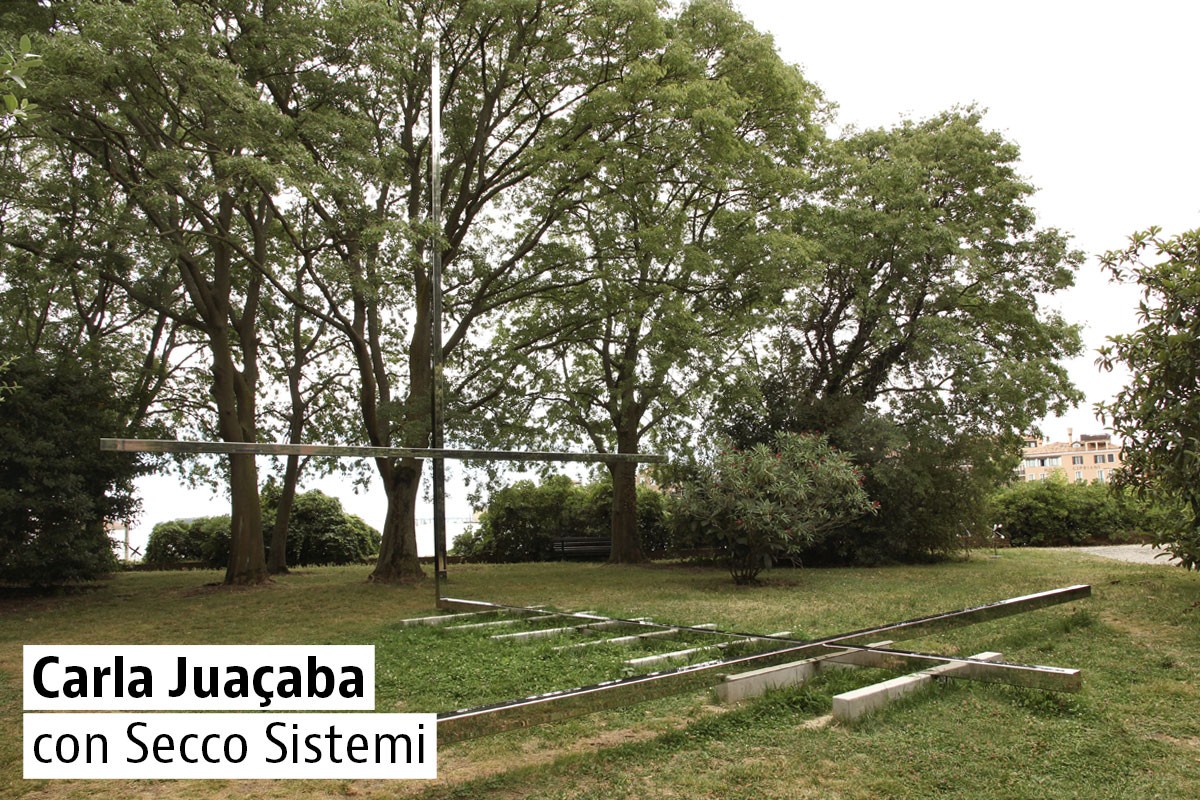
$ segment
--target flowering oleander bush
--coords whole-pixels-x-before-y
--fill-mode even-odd
[[[759,445],[742,451],[727,446],[698,468],[695,477],[683,485],[675,507],[675,524],[714,544],[727,560],[735,584],[753,583],[760,571],[781,559],[791,558],[835,528],[875,509],[862,486],[863,478],[848,456],[830,445],[825,436],[780,433],[771,446]]]

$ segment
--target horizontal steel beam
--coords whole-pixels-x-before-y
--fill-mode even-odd
[[[731,640],[709,645],[704,645],[678,650],[627,659],[623,662],[626,666],[644,667],[673,660],[679,659],[706,652],[720,651],[741,643],[745,640]],[[768,637],[784,637],[791,636],[791,631],[784,631],[765,635],[764,640]]]
[[[991,620],[1090,596],[1090,586],[1080,585],[1020,597],[983,605],[805,642],[751,634],[731,634],[745,638],[774,639],[781,642],[782,648],[721,660],[717,660],[613,680],[578,688],[551,692],[478,707],[445,712],[438,715],[438,741],[449,742],[551,722],[597,711],[708,687],[726,674],[826,653],[832,645],[864,645],[887,633],[893,638],[914,638],[934,632]],[[503,606],[477,601],[438,598],[443,608],[478,610]]]
[[[666,456],[649,454],[613,453],[578,453],[527,451],[341,446],[334,445],[221,442],[101,438],[100,449],[105,451],[186,454],[228,454],[321,456],[343,458],[406,458],[521,462],[666,463]]]

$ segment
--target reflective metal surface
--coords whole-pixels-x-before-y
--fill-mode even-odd
[[[368,458],[438,458],[456,460],[525,462],[529,461],[666,463],[666,456],[647,454],[582,453],[455,449],[338,446],[313,444],[290,444],[127,439],[123,438],[101,438],[100,449],[104,451],[173,453],[197,454],[201,453],[275,455],[297,455]]]
[[[680,667],[472,708],[438,714],[438,741],[448,742],[551,722],[579,715],[707,687],[717,682],[722,675],[826,653],[831,645],[866,644],[886,633],[895,638],[914,638],[934,632],[978,623],[1090,596],[1090,586],[1080,585],[1010,599],[983,605],[805,642],[782,638],[748,634],[731,634],[740,638],[780,641],[782,647],[764,652]],[[443,608],[474,610],[505,607],[497,604],[448,598],[438,598],[447,603]],[[976,666],[968,659],[960,659],[966,672],[976,672]],[[937,663],[947,663],[944,659],[929,656]],[[990,662],[980,662],[989,667],[997,666]],[[1060,681],[1069,682],[1072,678],[1064,676]]]

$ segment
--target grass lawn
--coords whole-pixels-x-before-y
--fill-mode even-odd
[[[24,781],[21,776],[21,644],[376,644],[378,711],[439,711],[620,676],[629,653],[606,647],[556,652],[557,639],[530,644],[496,643],[480,632],[401,628],[396,620],[433,613],[432,586],[386,587],[366,584],[367,567],[304,570],[261,588],[228,590],[206,585],[221,578],[215,573],[122,573],[94,592],[46,598],[0,600],[0,798],[321,798],[325,797],[538,798],[1187,798],[1200,798],[1200,575],[1162,566],[1130,565],[1071,552],[1028,550],[934,566],[770,572],[761,587],[735,587],[723,570],[664,565],[630,568],[589,565],[452,566],[447,593],[457,597],[570,609],[684,624],[710,622],[726,629],[816,637],[1079,583],[1093,584],[1093,598],[897,645],[903,648],[951,655],[998,649],[1009,661],[1081,668],[1085,687],[1078,695],[1055,695],[1003,686],[951,682],[849,726],[825,721],[833,695],[890,676],[877,670],[830,671],[808,685],[728,708],[717,706],[711,692],[698,692],[439,748],[439,780],[432,782],[328,781]]]

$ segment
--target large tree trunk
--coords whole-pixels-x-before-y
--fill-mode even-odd
[[[646,559],[641,546],[638,528],[636,486],[637,464],[632,462],[616,462],[608,464],[613,484],[613,502],[611,520],[612,541],[609,563],[618,564],[643,563]],[[636,433],[620,432],[618,436],[618,453],[636,453],[638,449],[638,439]]]
[[[253,584],[265,582],[269,579],[265,564],[262,534],[262,525],[255,459],[253,455],[231,455],[231,534],[230,557],[224,582],[228,585]]]
[[[228,584],[253,584],[269,580],[265,562],[256,462],[254,455],[238,454],[230,456],[231,529],[230,557],[224,582]],[[217,406],[219,431],[226,442],[253,442],[255,438],[254,409],[252,404],[246,409],[246,396],[235,388],[236,372],[232,358],[228,353],[214,352],[214,397]]]
[[[370,577],[372,582],[395,583],[409,583],[421,580],[426,577],[418,562],[415,520],[415,513],[419,495],[422,461],[417,459],[406,459],[380,466],[387,492],[388,504],[382,535],[381,548],[376,567]]]
[[[284,477],[276,511],[276,517],[271,536],[271,544],[267,564],[267,572],[273,575],[289,573],[286,552],[291,513],[295,498],[300,470],[300,456],[292,455],[287,458]]]

